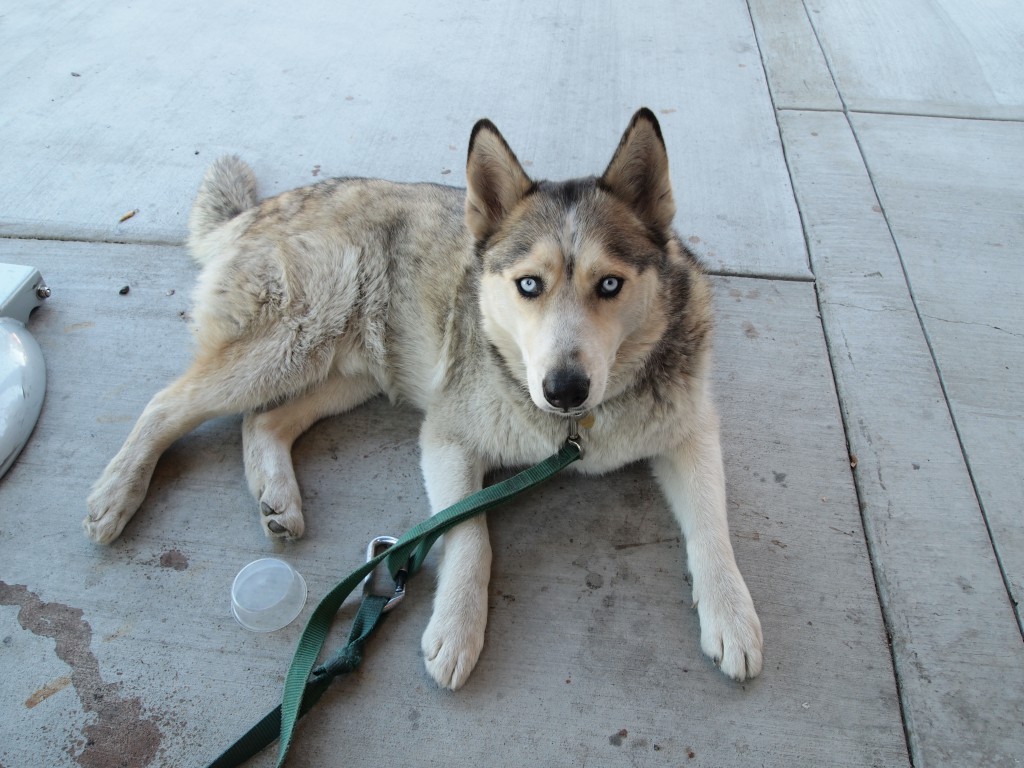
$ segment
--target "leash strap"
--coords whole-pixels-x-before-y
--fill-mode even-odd
[[[300,716],[309,711],[317,702],[336,676],[353,670],[361,663],[362,647],[383,617],[385,607],[389,600],[387,596],[367,595],[363,600],[353,622],[347,644],[327,663],[317,668],[307,681]],[[281,718],[282,706],[278,705],[211,763],[209,768],[236,768],[263,750],[279,737],[281,729]]]
[[[278,768],[284,764],[297,720],[313,706],[336,676],[355,670],[361,660],[363,646],[383,617],[390,598],[384,596],[366,595],[353,622],[347,644],[328,661],[314,669],[334,617],[346,598],[383,562],[402,589],[405,579],[419,571],[432,546],[441,535],[455,526],[503,503],[543,482],[582,456],[579,438],[574,433],[558,452],[540,463],[501,482],[483,489],[441,511],[409,530],[387,549],[372,557],[335,586],[314,609],[299,639],[285,682],[281,704],[266,716],[212,763],[208,768],[232,768],[241,764],[279,737]]]

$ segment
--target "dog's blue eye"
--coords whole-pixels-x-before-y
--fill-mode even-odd
[[[519,279],[515,282],[521,295],[528,298],[534,298],[540,295],[542,291],[542,282],[538,277],[528,276]]]
[[[611,276],[607,276],[602,279],[598,285],[598,295],[603,298],[611,298],[618,294],[621,289],[623,284],[623,280],[617,277]]]

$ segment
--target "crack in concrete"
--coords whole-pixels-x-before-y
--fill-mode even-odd
[[[949,324],[977,326],[993,330],[1015,337],[1020,338],[1024,337],[1024,334],[1010,330],[994,325],[976,321],[958,320],[937,316],[921,312],[921,316],[929,319],[938,321]]]

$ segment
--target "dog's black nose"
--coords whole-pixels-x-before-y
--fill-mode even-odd
[[[544,397],[552,406],[567,411],[583,404],[588,397],[590,380],[579,371],[571,370],[559,370],[545,376],[542,383]]]

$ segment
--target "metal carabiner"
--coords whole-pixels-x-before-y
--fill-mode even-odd
[[[407,567],[398,571],[394,578],[395,590],[383,609],[385,613],[393,609],[404,599],[406,592],[406,586],[409,572]],[[398,539],[390,536],[379,536],[371,540],[367,548],[366,560],[369,562],[397,543]],[[370,572],[363,580],[363,595],[372,594],[372,583],[376,570]]]
[[[579,430],[580,424],[579,420],[575,418],[571,418],[566,443],[574,446],[578,452],[581,459],[583,456],[583,445]]]

